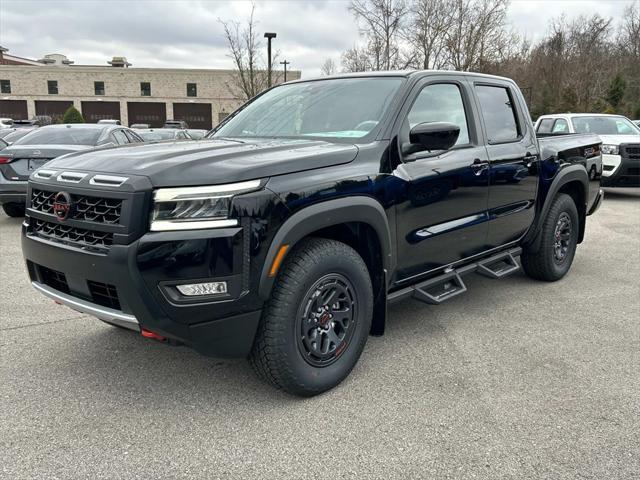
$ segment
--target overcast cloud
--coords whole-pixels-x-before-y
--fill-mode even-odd
[[[231,63],[226,54],[226,47],[218,19],[230,20],[246,18],[251,8],[251,2],[166,0],[159,1],[149,0],[128,1],[124,0],[83,0],[69,1],[0,0],[0,45],[9,49],[11,54],[39,59],[46,53],[63,53],[78,64],[103,64],[113,56],[125,56],[137,67],[231,68]],[[273,47],[280,52],[280,57],[291,62],[290,68],[301,69],[304,77],[317,76],[322,63],[327,57],[339,61],[340,53],[358,41],[358,27],[347,9],[348,1],[257,1],[256,15],[260,31],[274,31],[278,34]],[[515,31],[535,41],[546,32],[548,20],[563,14],[568,18],[583,14],[598,13],[605,17],[621,18],[623,8],[632,1],[514,0],[510,6],[509,17]]]

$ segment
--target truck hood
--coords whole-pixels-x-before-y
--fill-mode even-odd
[[[640,135],[599,135],[601,139],[603,144],[610,145],[616,145],[632,143],[640,143]]]
[[[49,159],[54,158],[69,153],[87,150],[95,147],[87,145],[11,145],[2,150],[2,156],[12,157],[16,159],[20,158]]]
[[[247,140],[208,139],[199,141],[166,142],[151,144],[140,144],[68,155],[47,164],[47,168],[57,168],[125,175],[140,175],[148,177],[155,187],[197,185],[230,183],[331,166],[350,162],[356,157],[358,150],[355,145],[330,143],[325,141],[298,139],[255,139]]]

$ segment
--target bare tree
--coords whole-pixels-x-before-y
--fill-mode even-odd
[[[481,71],[485,65],[498,60],[503,56],[512,39],[506,30],[507,12],[510,0],[451,0],[450,5],[451,11],[450,26],[447,33],[446,46],[449,64],[453,69],[463,71],[476,70]]]
[[[420,69],[440,69],[445,67],[447,63],[446,46],[446,40],[451,18],[449,6],[451,0],[417,0],[410,7],[409,13],[411,17],[408,28],[404,34],[408,46],[405,63],[409,66]]]
[[[406,0],[352,0],[349,9],[355,16],[357,20],[363,23],[361,32],[366,41],[366,49],[359,49],[358,56],[366,54],[369,58],[368,62],[373,70],[389,70],[399,68],[400,56],[399,36],[408,12]],[[362,62],[357,62],[360,67]]]
[[[255,8],[254,3],[249,17],[244,24],[237,21],[228,22],[218,19],[223,27],[229,51],[228,55],[232,60],[235,66],[231,81],[227,85],[232,95],[244,101],[254,97],[268,87],[268,72],[266,64],[259,52],[262,47],[257,29],[257,23],[254,18]],[[272,74],[273,84],[280,82],[279,74],[274,70]],[[277,64],[277,52],[272,59],[272,64]]]
[[[324,62],[321,67],[321,75],[325,76],[329,76],[334,74],[337,73],[337,66],[334,60],[330,58],[327,58]]]
[[[636,1],[628,6],[624,10],[622,23],[620,29],[618,41],[621,49],[635,60],[636,66],[640,66],[640,1]]]

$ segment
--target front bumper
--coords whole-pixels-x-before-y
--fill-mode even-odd
[[[1,174],[0,176],[0,204],[9,203],[20,203],[22,204],[26,203],[27,187],[27,181],[14,181],[5,179]]]
[[[32,283],[35,288],[52,299],[73,309],[134,330],[146,329],[188,346],[203,354],[216,357],[245,357],[250,351],[261,314],[262,304],[255,295],[249,295],[243,251],[243,229],[239,227],[207,231],[150,233],[127,245],[112,245],[107,254],[87,251],[41,238],[31,232],[28,216],[23,224],[22,248]],[[208,298],[196,300],[181,298],[171,294],[174,284],[225,279],[229,284],[229,294],[223,299]],[[117,295],[116,306],[105,304],[92,288],[96,283],[109,286],[113,295]]]
[[[620,145],[621,155],[603,155],[603,173],[600,184],[604,187],[640,187],[640,156],[628,151],[632,148],[639,148],[634,146]]]

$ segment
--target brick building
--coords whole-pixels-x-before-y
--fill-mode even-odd
[[[229,86],[233,74],[231,70],[155,68],[132,68],[124,57],[115,57],[106,65],[75,65],[63,55],[51,54],[39,60],[32,60],[8,55],[7,50],[0,47],[0,116],[16,119],[28,119],[40,114],[58,118],[72,105],[82,112],[86,121],[94,123],[101,119],[118,119],[125,125],[137,123],[147,123],[154,127],[161,127],[166,119],[185,120],[191,128],[210,129],[242,103],[231,94]],[[286,72],[289,80],[300,78],[300,71]]]

